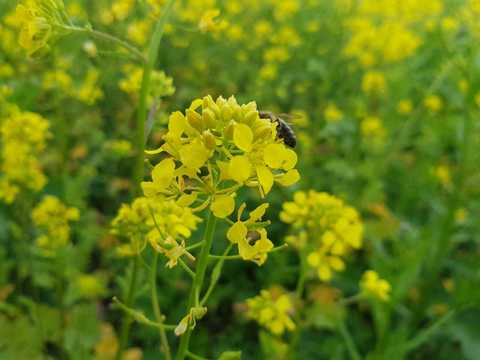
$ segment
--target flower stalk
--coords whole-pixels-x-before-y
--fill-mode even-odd
[[[150,87],[151,74],[157,60],[160,42],[164,32],[164,28],[170,15],[175,0],[169,0],[165,5],[164,12],[156,24],[150,43],[147,60],[144,64],[144,71],[143,75],[137,114],[136,125],[136,138],[135,138],[137,154],[137,158],[135,163],[134,174],[135,194],[138,195],[142,192],[140,185],[144,176],[145,126],[147,114],[147,100]],[[129,330],[132,322],[130,317],[126,316],[123,321],[122,328],[121,342],[117,354],[117,359],[120,359],[128,341]],[[133,294],[127,298],[127,305],[131,306],[136,286],[136,276],[132,275],[129,293]],[[137,255],[133,261],[134,275],[138,270],[138,260]],[[124,44],[116,42],[120,45],[124,46]],[[93,34],[98,35],[98,33]]]
[[[204,235],[204,244],[203,244],[196,268],[195,277],[190,292],[187,309],[190,309],[196,305],[199,301],[199,295],[202,289],[209,258],[209,254],[212,246],[216,223],[216,218],[211,211],[208,218]],[[192,330],[190,327],[181,338],[176,360],[183,360],[187,356],[189,343]]]

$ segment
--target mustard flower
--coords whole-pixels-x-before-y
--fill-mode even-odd
[[[435,95],[428,95],[424,100],[424,106],[433,113],[439,112],[443,107],[443,102],[442,100],[439,96]]]
[[[240,207],[238,213],[237,220],[229,229],[227,233],[227,237],[233,244],[237,244],[240,256],[245,260],[253,261],[259,265],[262,265],[266,260],[268,252],[273,249],[273,244],[267,237],[267,232],[260,220],[264,215],[269,204],[263,204],[259,206],[254,210],[250,212],[248,220],[244,221],[241,220],[243,212],[246,207],[244,202]]]
[[[163,137],[164,143],[160,148],[146,153],[166,155],[152,168],[151,181],[141,182],[145,196],[149,198],[173,199],[197,212],[209,207],[216,217],[224,219],[231,215],[235,208],[235,196],[238,190],[245,186],[257,188],[262,197],[269,193],[275,183],[284,186],[291,186],[299,180],[299,174],[295,167],[297,160],[297,154],[284,144],[282,139],[277,136],[276,124],[267,119],[260,118],[255,102],[240,106],[233,96],[227,100],[221,97],[215,101],[209,96],[194,101],[184,114],[177,111],[170,115],[167,132]],[[227,237],[233,244],[237,244],[239,253],[243,259],[263,264],[274,244],[268,239],[264,224],[260,221],[269,204],[264,204],[250,212],[250,217],[247,221],[240,220],[245,209],[244,203],[239,208],[236,222],[228,230]]]
[[[283,222],[291,224],[292,233],[286,239],[291,245],[298,248],[306,257],[307,262],[311,268],[315,269],[318,277],[323,281],[330,281],[334,273],[345,270],[345,259],[351,252],[362,247],[363,226],[358,214],[355,209],[347,205],[341,200],[329,194],[311,190],[307,193],[300,191],[294,194],[294,201],[284,203],[280,218]]]
[[[450,166],[449,166],[445,164],[438,164],[433,170],[433,174],[444,188],[449,188],[453,185]]]
[[[65,11],[63,0],[24,0],[17,6],[15,16],[20,26],[19,44],[26,50],[28,55],[32,55],[43,48],[47,48],[50,40],[62,34],[62,28],[68,18]]]
[[[254,320],[277,336],[281,336],[287,331],[291,331],[295,330],[296,326],[291,317],[294,312],[294,307],[290,296],[283,290],[279,288],[273,288],[269,290],[262,290],[259,295],[246,300],[247,308],[248,306],[247,315],[249,318]]]
[[[112,222],[112,233],[127,237],[131,242],[119,247],[117,250],[119,255],[130,256],[140,253],[148,243],[156,251],[166,256],[169,260],[166,266],[171,267],[175,266],[181,256],[186,255],[192,258],[192,255],[185,250],[185,240],[189,238],[201,220],[192,213],[191,209],[171,200],[164,199],[160,201],[156,201],[150,198],[141,197],[136,199],[130,204],[123,204],[114,220]]]
[[[365,93],[374,94],[383,94],[386,90],[386,83],[384,75],[382,72],[374,71],[369,71],[363,76],[362,81],[362,89]]]
[[[140,91],[143,75],[143,68],[132,64],[128,64],[123,67],[123,71],[127,76],[127,77],[119,81],[119,88],[126,93],[135,99],[138,95]],[[154,70],[151,75],[151,90],[149,96],[149,102],[151,103],[154,99],[171,95],[175,92],[175,88],[173,85],[173,79],[169,77],[162,71]]]
[[[220,14],[220,9],[209,9],[203,14],[198,24],[198,28],[199,28],[201,32],[205,33],[206,32],[219,32],[226,29],[228,27],[228,23],[224,20],[215,20]]]
[[[366,295],[385,302],[390,299],[391,286],[389,282],[381,278],[378,273],[372,270],[367,270],[362,276],[360,283],[360,287],[363,293]]]
[[[79,100],[88,105],[94,105],[97,101],[102,99],[104,95],[103,92],[99,86],[98,83],[100,76],[100,74],[98,70],[94,68],[90,68],[87,73],[84,81],[80,88],[75,92],[74,96]]]
[[[69,244],[71,231],[70,226],[70,222],[78,220],[80,215],[77,208],[66,206],[61,200],[54,196],[46,195],[42,200],[32,211],[32,218],[33,222],[39,230],[40,234],[36,239],[36,245],[41,249],[45,255],[54,255],[56,250],[60,249]]]
[[[8,203],[12,203],[22,189],[34,191],[38,191],[42,189],[46,183],[47,179],[43,172],[41,165],[40,158],[45,149],[47,140],[50,136],[49,130],[49,122],[38,114],[14,110],[6,119],[0,120],[1,154],[1,158],[0,167],[2,175],[0,175],[0,199]]]
[[[327,122],[328,122],[332,123],[337,122],[342,119],[343,115],[342,111],[335,105],[335,104],[331,103],[325,108],[324,112],[324,116]]]
[[[407,115],[411,113],[413,109],[413,105],[411,101],[407,99],[402,99],[404,100],[400,100],[397,105],[397,112],[403,115]]]
[[[386,130],[383,125],[381,119],[375,116],[369,116],[362,120],[361,125],[361,131],[362,135],[368,143],[372,143],[375,145],[382,145],[385,139],[386,134]]]

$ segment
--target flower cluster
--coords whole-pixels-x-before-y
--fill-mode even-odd
[[[36,239],[36,245],[43,250],[45,255],[53,255],[54,251],[62,248],[69,244],[71,231],[69,222],[79,220],[79,209],[67,206],[55,196],[47,195],[42,200],[32,211],[32,220],[41,233]]]
[[[245,300],[248,308],[247,313],[248,317],[258,322],[262,326],[266,328],[274,334],[279,336],[283,335],[285,331],[293,331],[296,327],[291,317],[294,311],[293,303],[289,295],[280,288],[273,288],[269,290],[262,290],[258,296]]]
[[[298,248],[302,254],[306,254],[308,264],[316,270],[319,278],[323,281],[330,281],[335,271],[342,271],[345,267],[344,259],[348,254],[362,246],[363,225],[356,210],[346,204],[341,200],[329,194],[312,190],[307,193],[301,191],[294,194],[294,201],[284,203],[279,219],[292,225],[293,234],[286,237],[287,242]]]
[[[1,162],[0,167],[2,174],[0,177],[0,199],[8,203],[12,203],[22,188],[34,191],[38,191],[42,189],[47,180],[42,170],[39,158],[44,151],[46,146],[46,141],[49,136],[49,122],[38,114],[27,112],[21,112],[17,110],[12,112],[7,118],[0,122],[1,150]]]
[[[146,197],[175,199],[184,206],[192,206],[194,211],[200,211],[209,207],[217,218],[226,218],[234,212],[236,192],[244,186],[257,188],[262,197],[269,193],[275,183],[285,186],[290,186],[299,180],[299,174],[295,167],[297,160],[297,154],[285,145],[282,139],[277,137],[276,124],[269,120],[260,118],[255,103],[251,102],[245,105],[239,105],[233,96],[227,100],[221,97],[215,101],[208,96],[194,101],[185,113],[175,112],[169,117],[168,132],[163,136],[164,143],[159,149],[147,152],[151,154],[163,154],[167,155],[152,170],[152,181],[143,182],[142,187]],[[268,251],[273,247],[267,236],[264,223],[259,222],[269,204],[265,204],[252,211],[247,221],[240,220],[246,205],[240,205],[237,218],[228,232],[228,239],[239,247],[239,254],[246,260],[251,260],[260,264],[264,262]]]
[[[126,93],[133,97],[138,96],[139,92],[140,92],[143,74],[143,68],[129,64],[125,65],[123,70],[127,77],[119,81],[119,88]],[[162,71],[158,71],[154,70],[151,75],[151,92],[149,95],[149,102],[151,103],[153,99],[171,95],[175,92],[175,88],[173,85],[173,79],[169,77]]]
[[[136,199],[130,204],[124,204],[120,209],[117,216],[112,223],[114,233],[127,237],[131,243],[118,247],[118,255],[129,256],[140,253],[149,242],[153,249],[165,255],[169,260],[166,266],[171,267],[176,265],[178,260],[183,254],[192,257],[185,248],[185,240],[188,239],[196,228],[201,219],[194,215],[190,208],[181,205],[173,200],[168,200],[156,201],[150,198],[141,197]]]
[[[389,282],[381,278],[378,273],[372,270],[367,270],[362,276],[360,283],[360,287],[363,293],[366,295],[382,301],[388,301],[390,298],[391,286]]]
[[[25,0],[16,7],[16,19],[20,27],[20,33],[19,42],[22,47],[27,51],[28,55],[32,55],[43,48],[47,48],[49,42],[63,32],[62,28],[67,20],[68,17],[65,11],[63,0]]]
[[[442,1],[434,0],[426,2],[420,2],[412,0],[407,0],[399,2],[395,0],[367,0],[360,3],[347,23],[347,27],[352,34],[344,50],[345,54],[350,57],[355,58],[364,66],[369,67],[384,63],[390,63],[400,61],[414,54],[422,43],[421,31],[425,29],[417,24],[425,24],[419,20],[436,16],[442,11]]]

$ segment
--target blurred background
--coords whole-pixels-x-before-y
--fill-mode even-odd
[[[340,310],[335,305],[336,294],[353,295],[363,270],[373,268],[392,284],[392,295],[389,304],[353,305],[343,314],[358,348],[367,359],[480,359],[480,270],[479,253],[480,165],[480,1],[476,0],[281,0],[178,0],[162,41],[148,106],[158,108],[147,148],[157,148],[165,131],[169,112],[186,109],[192,100],[206,95],[235,95],[241,104],[256,100],[259,109],[291,114],[288,118],[298,138],[300,182],[290,189],[276,188],[269,196],[270,239],[277,245],[282,244],[290,228],[278,219],[283,203],[291,200],[295,190],[328,191],[359,210],[365,226],[364,247],[348,259],[346,269],[326,284],[312,279],[307,283],[309,327],[300,332],[298,359],[349,359],[343,338],[333,331],[332,316]],[[62,36],[43,53],[28,58],[18,44],[19,22],[15,14],[16,0],[0,0],[0,359],[114,359],[122,313],[109,307],[112,296],[123,292],[129,273],[129,261],[116,250],[126,240],[112,233],[110,224],[122,203],[132,200],[134,155],[133,128],[142,70],[127,54],[111,44],[79,34]],[[298,258],[292,250],[272,254],[262,268],[247,262],[226,262],[220,283],[210,300],[209,311],[196,329],[191,345],[210,359],[229,349],[242,350],[244,359],[275,359],[281,341],[245,317],[245,300],[276,284],[293,292],[298,276]],[[77,25],[91,23],[94,28],[126,40],[145,50],[152,28],[165,3],[161,0],[65,0],[66,11]],[[163,268],[158,283],[161,306],[169,319],[181,319],[190,281],[182,272]],[[129,359],[159,359],[157,331],[134,324]],[[147,271],[141,271],[136,307],[151,316]],[[457,312],[434,333],[421,332],[452,309]],[[262,202],[254,191],[241,194],[250,204]],[[57,222],[46,216],[52,208],[62,213]],[[424,336],[405,350],[405,342]]]

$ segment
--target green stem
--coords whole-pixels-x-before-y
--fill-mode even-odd
[[[430,339],[434,335],[440,330],[442,326],[446,323],[454,316],[456,312],[455,310],[451,310],[444,315],[435,322],[429,327],[421,332],[414,338],[409,341],[404,347],[404,352],[407,353],[413,350]]]
[[[364,294],[360,293],[355,295],[339,300],[339,304],[344,306],[349,305],[355,303],[360,300],[364,298]]]
[[[307,270],[306,255],[303,251],[300,254],[300,271],[296,287],[296,296],[299,306],[295,316],[294,320],[296,324],[296,328],[291,338],[289,345],[289,352],[290,358],[295,359],[300,338],[302,325],[301,310],[301,306],[300,306],[303,296],[305,284]]]
[[[225,258],[223,258],[218,260],[211,275],[210,284],[205,294],[200,302],[200,306],[204,306],[219,280],[221,272]],[[228,247],[226,249],[223,255],[227,256],[231,249],[233,245],[231,242]]]
[[[216,218],[212,212],[210,211],[204,235],[204,243],[202,247],[196,267],[195,276],[190,292],[187,310],[187,312],[198,303],[198,297],[201,291],[203,284],[207,267],[208,265],[209,255],[213,241],[216,222]],[[176,360],[184,360],[187,354],[192,330],[190,327],[181,338]]]
[[[152,306],[154,311],[155,317],[158,323],[163,324],[163,318],[160,307],[158,299],[156,281],[157,274],[158,256],[158,252],[155,251],[152,265],[151,280],[151,288]],[[171,360],[172,358],[170,348],[167,337],[166,333],[165,328],[160,328],[159,331],[161,344],[160,348],[164,355],[166,360]]]
[[[130,327],[133,320],[132,317],[127,315],[123,317],[122,322],[119,347],[116,356],[116,360],[121,360],[123,352],[127,346],[128,340]],[[136,285],[138,274],[139,261],[136,255],[132,263],[132,271],[131,275],[125,303],[128,307],[132,306]]]
[[[298,300],[302,300],[304,290],[306,277],[307,269],[306,258],[306,254],[302,253],[300,255],[300,272],[296,288],[296,295]]]
[[[340,319],[338,325],[338,329],[345,342],[348,351],[351,359],[354,360],[361,360],[361,357],[356,346],[350,333],[347,328],[343,319]]]
[[[178,262],[180,265],[191,278],[193,279],[195,278],[195,274],[184,261],[180,258],[178,258]]]
[[[142,82],[140,92],[136,123],[136,146],[137,156],[134,173],[134,178],[138,194],[140,191],[140,184],[143,180],[144,176],[144,161],[145,139],[145,124],[147,117],[147,102],[150,89],[152,72],[157,61],[160,43],[164,32],[164,28],[170,15],[175,0],[169,0],[164,7],[162,15],[156,24],[150,43],[147,60],[144,65]]]
[[[147,100],[150,87],[151,73],[157,60],[160,42],[163,34],[165,25],[168,19],[175,0],[169,0],[165,6],[164,12],[156,24],[150,43],[147,60],[144,64],[144,69],[140,93],[136,125],[136,145],[137,157],[134,172],[135,195],[139,195],[141,191],[140,185],[144,176],[144,163],[145,137],[144,132],[147,110]],[[124,317],[122,328],[120,344],[116,359],[120,360],[128,340],[130,326],[132,321],[130,317]],[[127,298],[127,306],[130,306],[135,292],[136,284],[136,280],[138,269],[138,260],[136,256],[133,264],[134,270],[130,284],[129,295]],[[125,47],[124,42],[119,42],[112,39],[116,43]],[[94,35],[102,36],[95,32]]]
[[[73,32],[84,33],[101,40],[108,42],[113,43],[127,50],[139,60],[143,63],[147,62],[146,58],[142,52],[134,46],[127,42],[107,33],[101,32],[88,27],[66,26],[61,26],[62,29]]]

